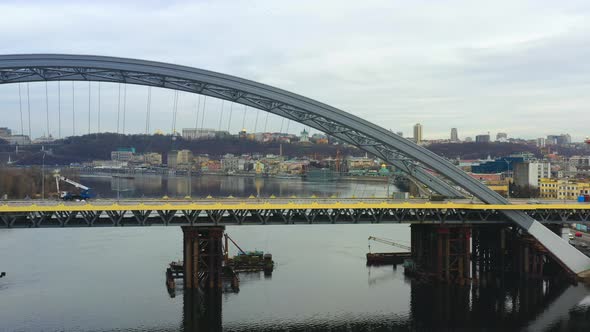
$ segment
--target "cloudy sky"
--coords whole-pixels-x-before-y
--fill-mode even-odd
[[[0,6],[0,53],[77,53],[139,58],[183,64],[239,76],[277,86],[335,106],[409,136],[413,123],[422,122],[426,139],[447,138],[451,127],[457,127],[461,138],[482,133],[507,132],[510,137],[534,138],[557,133],[570,133],[576,141],[590,134],[590,2],[586,1],[342,1],[294,1],[212,0],[208,1],[30,1],[1,1]],[[49,131],[57,137],[60,126],[63,136],[71,134],[75,123],[77,133],[88,132],[88,83],[75,83],[73,106],[77,119],[72,123],[72,83],[61,83],[61,126],[57,120],[57,83],[48,83]],[[266,114],[248,109],[244,120],[244,106],[225,104],[220,127],[221,102],[207,100],[205,127],[239,130],[243,122],[249,131],[256,129],[300,131],[303,127],[272,116],[266,122]],[[97,108],[101,106],[101,130],[116,131],[118,85],[101,83],[101,101],[97,98],[98,82],[91,85],[91,131],[97,131]],[[21,86],[20,100],[17,85],[0,85],[0,124],[20,132],[19,99],[23,106],[26,128],[27,84]],[[147,87],[129,86],[126,132],[145,132]],[[171,130],[173,94],[170,90],[154,89],[152,99],[151,129]],[[29,87],[32,133],[37,136],[47,132],[45,83],[31,83]],[[197,95],[181,94],[177,127],[194,127]]]

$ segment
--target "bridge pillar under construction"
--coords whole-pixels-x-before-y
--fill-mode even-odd
[[[502,280],[505,276],[524,279],[546,279],[548,275],[559,278],[571,278],[559,264],[549,256],[548,252],[535,238],[515,227],[500,225],[454,225],[412,224],[412,258],[415,263],[414,271],[420,275],[444,282],[449,282],[462,284],[469,281],[485,284]]]
[[[222,242],[224,231],[224,227],[220,227],[182,226],[183,234],[184,281],[184,287],[187,289],[195,289],[199,288],[208,289],[221,289],[222,285],[222,269],[223,255]]]
[[[417,266],[418,272],[427,276],[446,282],[453,282],[464,283],[470,279],[470,241],[471,227],[463,225],[453,226],[444,226],[428,224],[413,224],[411,227],[411,235],[412,257]]]

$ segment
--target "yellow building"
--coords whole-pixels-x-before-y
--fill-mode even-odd
[[[191,151],[186,149],[184,150],[179,150],[177,156],[177,164],[182,165],[188,165],[192,163],[193,155]]]
[[[571,200],[577,200],[578,196],[590,194],[590,183],[566,179],[552,179],[542,178],[539,183],[540,197],[548,199]]]

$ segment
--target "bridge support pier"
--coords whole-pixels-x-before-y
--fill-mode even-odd
[[[471,227],[462,225],[454,226],[448,226],[417,224],[411,225],[412,249],[412,257],[420,273],[423,273],[436,279],[445,282],[456,282],[462,284],[470,279],[470,241]]]
[[[196,289],[200,288],[213,290],[214,289],[219,290],[222,286],[222,267],[223,257],[222,242],[224,230],[223,226],[212,227],[190,226],[182,226],[183,234],[184,277],[184,285],[185,289]]]

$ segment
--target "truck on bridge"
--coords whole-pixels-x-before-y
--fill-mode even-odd
[[[91,188],[88,187],[58,174],[55,175],[56,181],[56,185],[58,194],[60,199],[68,201],[75,200],[84,201],[89,199],[92,197]],[[60,181],[62,181],[72,185],[80,190],[78,194],[67,191],[60,191],[60,187],[59,185]]]

